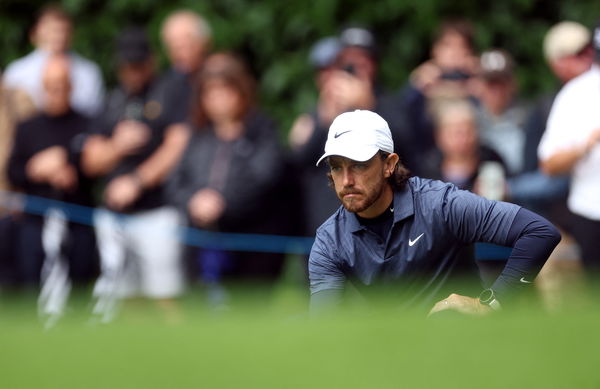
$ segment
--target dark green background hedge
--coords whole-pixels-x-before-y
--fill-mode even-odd
[[[410,71],[427,57],[432,32],[443,17],[459,15],[472,20],[477,28],[476,44],[479,49],[495,46],[507,48],[516,57],[522,94],[527,97],[533,97],[553,88],[555,84],[544,62],[541,51],[542,37],[549,26],[560,20],[571,19],[592,27],[600,16],[600,2],[572,1],[501,0],[492,2],[467,0],[448,1],[436,0],[362,0],[283,1],[279,0],[250,1],[238,0],[189,1],[183,0],[164,1],[152,0],[65,0],[61,3],[76,19],[75,47],[78,52],[100,63],[109,84],[114,84],[115,78],[111,68],[112,42],[119,30],[130,23],[141,23],[147,26],[157,49],[161,49],[158,34],[161,21],[170,10],[183,7],[194,9],[205,15],[214,29],[215,47],[238,50],[248,57],[261,82],[261,98],[266,110],[279,119],[285,132],[295,115],[310,106],[314,99],[314,89],[311,70],[306,60],[309,47],[317,38],[336,33],[343,24],[358,22],[370,26],[374,29],[382,50],[381,82],[389,90],[397,90],[405,82]],[[4,68],[10,61],[28,52],[31,48],[28,39],[28,31],[33,23],[35,13],[44,2],[28,0],[0,0],[0,67]],[[167,65],[161,54],[161,66]]]

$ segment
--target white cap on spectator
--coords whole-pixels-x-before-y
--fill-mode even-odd
[[[590,30],[581,24],[570,21],[564,21],[555,25],[549,30],[545,36],[543,45],[545,58],[549,61],[557,60],[563,57],[577,54],[589,44],[591,39],[591,34]]]
[[[379,150],[390,153],[394,152],[393,142],[391,132],[387,122],[379,115],[373,112],[366,110],[355,110],[355,111],[343,113],[336,117],[329,129],[327,141],[325,145],[325,152],[317,162],[317,167],[323,159],[333,155],[336,155],[348,158],[352,160],[364,162],[372,158]]]

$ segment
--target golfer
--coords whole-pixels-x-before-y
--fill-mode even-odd
[[[377,114],[366,110],[357,110],[339,115],[330,126],[324,154],[317,163],[328,162],[331,181],[342,206],[318,228],[309,259],[309,273],[311,293],[311,312],[327,310],[341,302],[348,281],[360,291],[367,291],[375,285],[397,286],[400,305],[432,308],[431,313],[449,309],[471,314],[483,314],[502,307],[502,302],[521,289],[530,285],[559,241],[560,235],[556,228],[545,219],[514,204],[488,200],[444,182],[410,176],[396,155],[388,123]],[[458,252],[475,242],[488,242],[513,248],[504,268],[489,289],[483,289],[477,298],[453,293],[448,296],[449,281],[460,267]]]

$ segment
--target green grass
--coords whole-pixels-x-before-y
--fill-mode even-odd
[[[272,291],[246,286],[233,290],[231,307],[227,312],[207,309],[202,290],[196,290],[180,302],[184,317],[177,323],[167,321],[160,310],[151,302],[139,301],[127,303],[114,323],[103,325],[89,323],[89,302],[86,294],[77,294],[71,301],[67,315],[53,328],[45,331],[36,317],[34,299],[30,296],[0,298],[0,388],[7,388],[284,388],[572,388],[600,388],[600,334],[600,306],[588,304],[572,310],[550,315],[539,309],[526,309],[480,318],[447,315],[426,319],[420,314],[399,312],[386,303],[370,311],[356,308],[318,319],[310,319],[306,313],[306,296],[304,290],[284,286]]]

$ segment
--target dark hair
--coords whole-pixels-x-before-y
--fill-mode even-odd
[[[405,186],[408,179],[410,178],[411,174],[408,168],[404,166],[400,158],[395,166],[393,174],[387,179],[388,183],[390,184],[394,191],[402,190]],[[378,152],[382,160],[384,160],[391,154],[383,151]]]
[[[402,163],[400,159],[399,159],[394,169],[393,174],[386,179],[394,191],[398,191],[404,189],[407,181],[411,176],[411,172]],[[377,154],[384,161],[390,154],[390,153],[379,150]],[[333,179],[329,171],[325,174],[327,174],[329,185],[330,187],[334,187]]]
[[[72,24],[72,19],[70,15],[58,4],[49,4],[40,9],[41,10],[37,13],[36,24],[43,19],[48,18],[52,18],[60,20]]]
[[[239,119],[244,116],[251,110],[255,102],[256,88],[256,82],[249,71],[245,62],[238,56],[229,52],[219,52],[211,55],[206,59],[199,73],[196,78],[194,96],[191,111],[191,121],[198,127],[202,127],[206,124],[208,120],[202,104],[202,95],[205,88],[208,83],[215,80],[220,81],[233,88],[239,93],[242,99],[242,106],[238,115]]]
[[[471,22],[463,19],[447,19],[442,21],[440,25],[437,29],[434,34],[433,39],[434,44],[438,42],[446,35],[450,33],[455,33],[461,36],[473,52],[475,49],[474,38],[475,32],[474,28]]]

